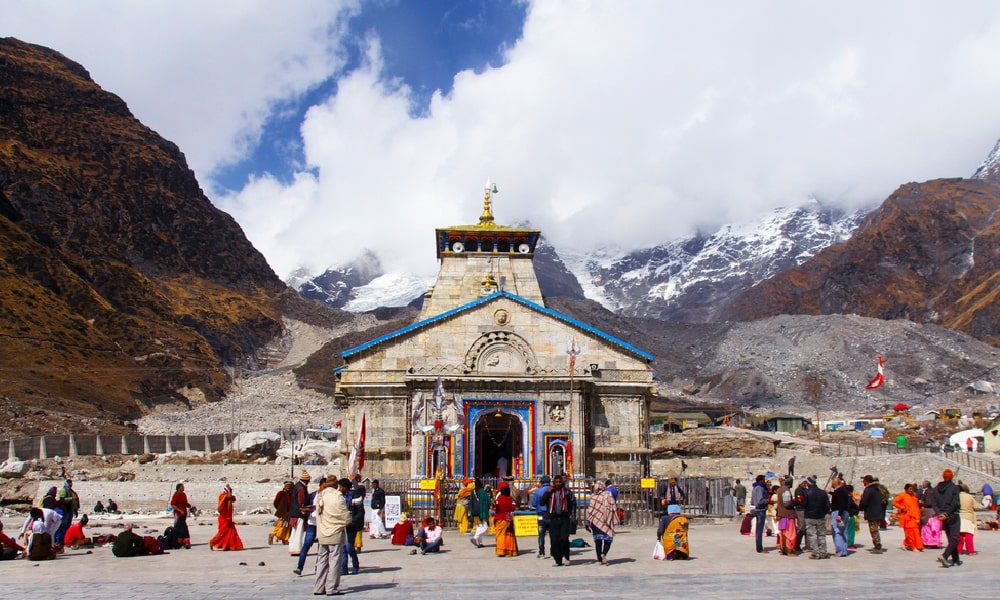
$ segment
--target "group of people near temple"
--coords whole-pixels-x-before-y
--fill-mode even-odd
[[[842,473],[833,470],[826,486],[820,486],[815,476],[804,477],[797,485],[791,475],[781,477],[779,484],[773,484],[763,475],[757,475],[750,491],[749,509],[741,527],[741,534],[755,536],[757,553],[765,552],[763,537],[776,536],[775,544],[781,555],[792,556],[807,553],[810,559],[825,559],[848,556],[859,547],[855,539],[863,521],[867,526],[871,542],[868,553],[885,554],[881,533],[894,521],[903,531],[904,539],[901,550],[923,553],[926,548],[944,549],[937,561],[946,568],[962,565],[961,555],[976,555],[974,539],[978,526],[976,514],[977,503],[968,486],[954,479],[953,470],[945,469],[937,486],[926,480],[920,484],[906,483],[902,492],[893,494],[874,475],[864,475],[855,488]],[[745,491],[738,480],[732,491],[735,498],[745,497]],[[985,485],[983,502],[992,507],[993,492]],[[833,553],[829,552],[826,536],[832,535]]]

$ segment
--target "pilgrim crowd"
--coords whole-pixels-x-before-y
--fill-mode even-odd
[[[874,475],[864,475],[856,486],[835,469],[823,486],[812,475],[796,481],[791,472],[773,483],[764,475],[757,475],[748,491],[738,478],[730,493],[742,518],[740,533],[754,538],[757,553],[775,550],[784,557],[804,555],[817,560],[849,556],[862,547],[857,535],[864,523],[868,530],[867,552],[884,554],[881,533],[892,522],[904,531],[903,551],[917,552],[939,548],[939,566],[950,568],[963,565],[962,557],[976,555],[977,503],[969,489],[946,468],[939,483],[909,483],[894,495]],[[403,513],[390,530],[386,528],[386,494],[377,480],[371,480],[371,517],[366,521],[365,498],[370,496],[358,473],[352,478],[321,478],[311,491],[312,476],[304,469],[296,482],[286,481],[273,500],[275,522],[266,543],[286,545],[295,565],[292,573],[302,576],[310,553],[315,545],[315,595],[341,595],[341,577],[360,573],[359,555],[365,537],[390,539],[394,545],[412,546],[410,554],[439,554],[446,541],[440,519],[442,494],[436,487],[434,495],[436,513],[417,522]],[[188,501],[183,482],[177,484],[169,502],[174,523],[158,537],[137,534],[129,523],[116,535],[88,537],[84,530],[90,521],[87,514],[80,515],[80,500],[69,479],[59,489],[52,487],[31,511],[14,538],[6,534],[0,521],[0,559],[51,560],[69,548],[77,549],[110,544],[115,557],[131,557],[192,548],[187,519],[199,510]],[[578,512],[578,500],[565,475],[545,476],[516,496],[537,522],[537,559],[551,559],[554,567],[571,565],[570,545],[590,546],[577,530],[584,529],[592,540],[597,565],[608,566],[616,529],[623,521],[624,512],[618,503],[619,492],[611,479],[594,481],[589,490],[589,501]],[[475,548],[483,548],[486,534],[494,536],[496,557],[507,558],[521,556],[514,523],[519,506],[509,480],[501,479],[494,490],[478,479],[466,479],[457,492],[453,520]],[[688,491],[672,477],[655,493],[660,512],[652,559],[683,560],[690,558],[689,521],[684,512]],[[238,551],[244,548],[234,520],[237,497],[227,482],[217,497],[218,528],[208,544],[211,551]],[[94,512],[118,512],[112,499],[97,503]],[[993,509],[993,491],[983,488],[983,508]],[[773,547],[765,547],[764,539],[774,537]],[[826,537],[832,536],[832,553]]]

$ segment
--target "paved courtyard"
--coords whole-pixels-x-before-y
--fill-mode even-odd
[[[692,561],[659,562],[649,558],[655,541],[655,529],[620,529],[612,547],[609,567],[597,564],[591,548],[574,549],[571,566],[554,569],[552,560],[537,559],[535,539],[519,538],[521,556],[503,559],[494,555],[492,537],[486,537],[486,548],[476,548],[455,530],[445,530],[445,547],[439,555],[410,555],[411,548],[393,546],[386,540],[365,539],[360,574],[343,577],[341,587],[349,597],[368,598],[402,597],[527,598],[613,597],[617,598],[782,596],[836,598],[900,598],[932,595],[949,598],[996,598],[999,578],[995,573],[1000,552],[1000,532],[982,531],[975,536],[978,555],[965,558],[963,566],[944,570],[935,560],[941,551],[905,552],[899,548],[903,533],[896,527],[882,534],[888,553],[874,556],[867,552],[868,532],[863,526],[856,539],[863,546],[849,557],[821,561],[781,556],[773,547],[773,538],[765,538],[769,552],[756,554],[753,538],[739,535],[737,523],[701,524],[694,522],[690,534]],[[247,549],[241,552],[212,552],[205,543],[215,530],[214,519],[202,519],[191,528],[195,545],[189,550],[175,550],[166,555],[123,559],[115,558],[108,547],[68,552],[53,561],[34,563],[26,561],[0,562],[0,579],[5,597],[63,596],[84,599],[139,597],[145,599],[218,598],[269,599],[312,596],[313,577],[293,575],[294,561],[283,546],[266,546],[268,528],[261,517],[245,517],[239,529]],[[145,520],[137,531],[153,529],[160,531],[170,523],[165,519]],[[114,531],[105,524],[88,528],[88,534]],[[15,533],[19,523],[5,518],[6,532]],[[315,560],[310,557],[305,571],[310,574]],[[580,537],[593,543],[582,530]]]

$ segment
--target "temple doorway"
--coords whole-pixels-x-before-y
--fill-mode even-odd
[[[523,458],[523,426],[517,416],[496,410],[484,413],[477,422],[476,429],[475,470],[477,474],[503,476],[516,474],[517,465],[522,464]]]

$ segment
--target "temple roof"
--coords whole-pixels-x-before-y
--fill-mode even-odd
[[[381,344],[433,325],[461,313],[466,312],[500,298],[506,298],[538,312],[542,313],[597,337],[625,351],[650,362],[654,360],[654,355],[578,320],[506,291],[501,290],[434,316],[417,322],[364,343],[341,353],[341,357],[346,361],[348,357],[372,348]]]

